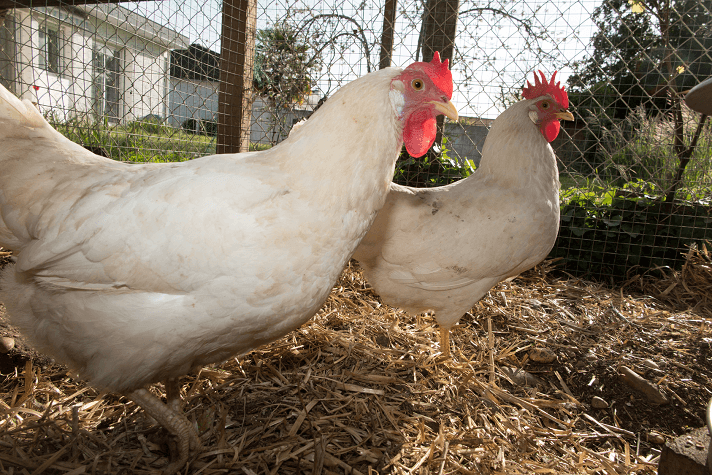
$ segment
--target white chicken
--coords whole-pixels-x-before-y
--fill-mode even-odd
[[[3,271],[0,296],[11,318],[37,348],[65,363],[93,385],[130,397],[178,439],[177,454],[164,472],[178,471],[201,445],[198,435],[180,410],[180,395],[174,379],[203,365],[218,362],[274,340],[305,323],[320,308],[345,265],[384,202],[403,141],[414,154],[423,154],[434,140],[436,115],[458,116],[451,101],[452,79],[448,66],[437,57],[431,63],[417,62],[404,69],[389,68],[367,75],[343,87],[294,135],[270,150],[252,153],[216,155],[181,163],[131,165],[96,156],[57,133],[28,101],[22,102],[0,86],[0,246],[13,251],[17,262]],[[168,405],[150,393],[144,386],[157,381],[166,381]]]
[[[433,188],[413,188],[392,184],[385,204],[353,256],[360,264],[367,280],[386,303],[414,314],[432,310],[441,330],[441,352],[449,356],[449,330],[497,283],[531,268],[545,258],[555,242],[559,223],[559,181],[555,155],[549,143],[559,134],[560,120],[573,120],[573,115],[567,111],[568,99],[566,92],[555,80],[556,72],[549,83],[541,72],[541,82],[535,74],[535,86],[528,83],[523,92],[524,99],[512,105],[494,121],[484,143],[480,165],[472,176],[449,185]]]

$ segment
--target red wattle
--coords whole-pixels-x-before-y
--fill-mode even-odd
[[[558,135],[560,130],[560,124],[559,120],[554,119],[554,120],[544,123],[541,127],[541,131],[545,138],[548,142],[552,142]]]
[[[425,154],[432,145],[436,136],[437,126],[436,120],[430,111],[424,110],[413,112],[405,125],[403,133],[403,137],[406,149],[410,155],[417,158]]]

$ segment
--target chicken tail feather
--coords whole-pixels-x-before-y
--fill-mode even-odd
[[[87,167],[95,168],[99,164],[113,161],[96,155],[66,138],[51,126],[32,102],[19,99],[0,84],[0,163],[3,172],[0,176],[0,246],[6,249],[17,251],[37,238],[39,222],[46,227],[49,218],[40,216],[51,216],[51,211],[53,205],[68,200],[64,205],[68,207],[81,196],[81,186],[75,191],[66,185],[78,181]],[[42,253],[32,252],[25,255],[36,257]]]
[[[36,106],[32,104],[29,100],[20,100],[3,86],[0,84],[0,136],[5,137],[17,126],[22,126],[35,128],[49,125],[42,116]]]

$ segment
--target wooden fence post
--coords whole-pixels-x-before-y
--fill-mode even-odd
[[[235,153],[248,151],[249,147],[252,101],[252,87],[256,25],[256,0],[223,0],[220,70],[217,140],[217,153]]]
[[[391,66],[392,61],[394,34],[394,28],[396,13],[397,0],[385,0],[383,27],[380,55],[379,69],[383,69]]]
[[[459,0],[427,0],[425,6],[425,14],[421,32],[422,48],[422,60],[428,62],[432,60],[435,51],[439,51],[442,60],[449,59],[451,70],[453,66],[453,57],[459,6]],[[435,143],[439,147],[442,143],[444,116],[437,116],[437,131]],[[431,148],[428,153],[428,157],[432,159],[440,155]],[[438,160],[431,160],[431,166],[440,166]]]

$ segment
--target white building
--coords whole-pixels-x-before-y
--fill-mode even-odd
[[[217,119],[220,72],[219,68],[220,54],[202,46],[194,44],[186,49],[178,49],[171,52],[169,110],[166,121],[170,125],[198,131],[209,124],[214,132]],[[267,99],[257,94],[253,94],[250,142],[260,144],[276,144],[285,139],[294,123],[310,115],[322,97],[315,91],[301,103],[290,104],[277,107]]]
[[[176,49],[171,52],[170,61],[170,90],[167,123],[173,126],[199,131],[200,127],[212,122],[214,129],[217,119],[220,71],[219,66],[219,54],[198,44],[192,44],[186,49]]]
[[[92,5],[4,10],[4,18],[0,18],[0,83],[19,96],[38,102],[43,113],[50,113],[60,120],[74,117],[106,120],[112,123],[125,123],[152,114],[166,118],[170,83],[168,70],[170,49],[187,47],[189,38],[116,4]]]

